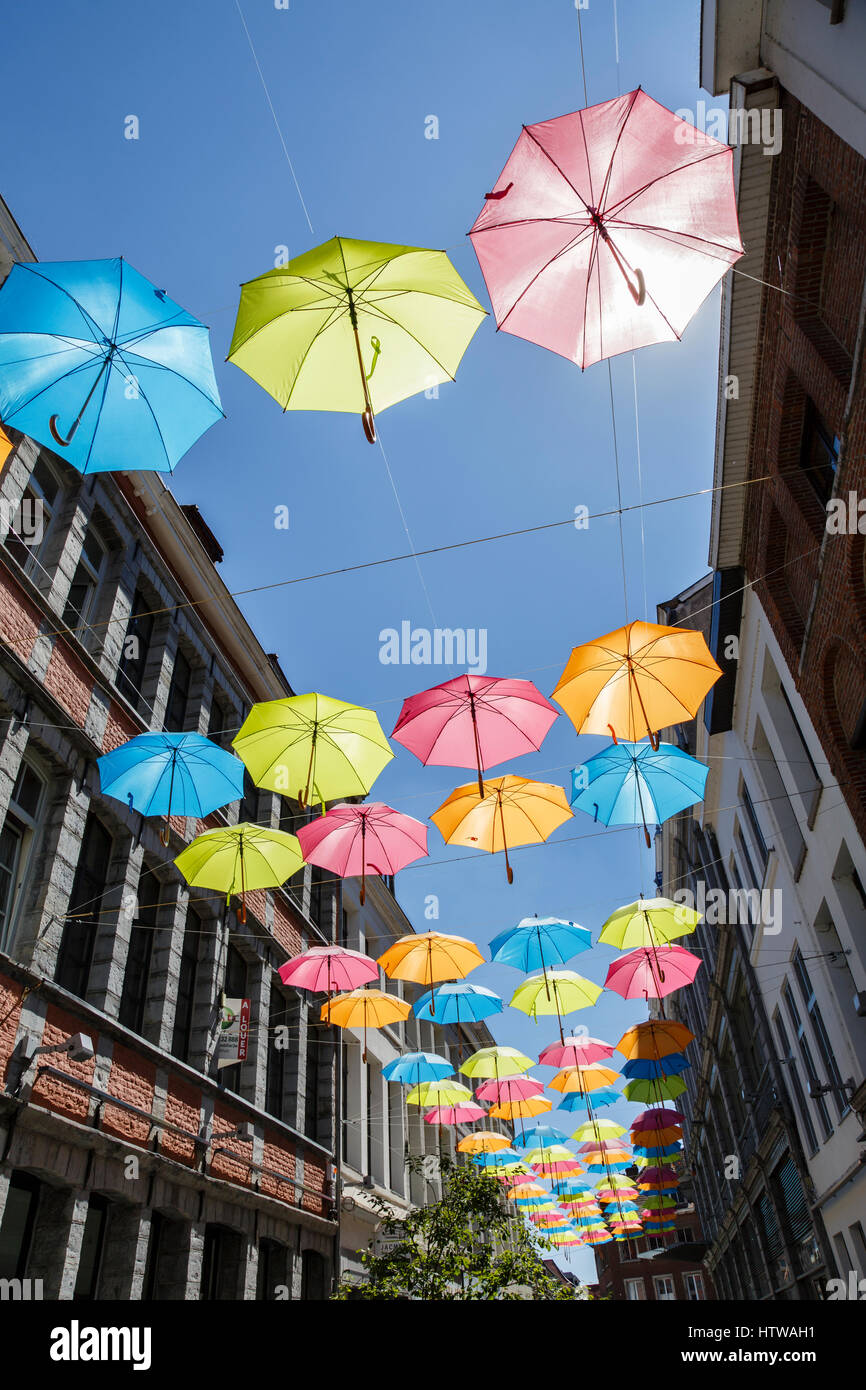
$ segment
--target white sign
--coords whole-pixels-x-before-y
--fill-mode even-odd
[[[246,1059],[249,1039],[250,999],[230,999],[223,997],[218,1042],[218,1068],[235,1064]]]

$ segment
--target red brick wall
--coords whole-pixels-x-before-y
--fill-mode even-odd
[[[53,649],[44,681],[45,687],[71,715],[83,727],[88,711],[94,682],[86,668],[63,641],[57,640]]]
[[[245,1121],[245,1115],[217,1104],[214,1113],[210,1171],[213,1176],[245,1185],[251,1185],[253,1177],[249,1164],[253,1159],[252,1141],[235,1136],[226,1141],[226,1146],[235,1154],[242,1155],[247,1162],[235,1158],[228,1154],[213,1152],[219,1145],[218,1135],[235,1129]]]
[[[303,944],[299,928],[285,902],[275,895],[274,907],[273,935],[290,956],[300,954],[303,949]]]
[[[304,1184],[305,1188],[313,1189],[313,1192],[303,1191],[302,1206],[307,1210],[320,1215],[326,1215],[324,1196],[325,1180],[325,1164],[323,1158],[308,1152],[305,1156],[304,1171]],[[315,1192],[323,1193],[321,1197],[314,1196]]]
[[[296,1178],[296,1160],[294,1152],[288,1149],[285,1142],[272,1132],[266,1132],[263,1153],[262,1166],[283,1174],[289,1178]],[[260,1180],[260,1190],[264,1193],[290,1203],[296,1202],[299,1191],[292,1183],[283,1184],[277,1179],[263,1173]]]
[[[58,1078],[51,1076],[41,1076],[33,1087],[32,1096],[34,1102],[80,1122],[86,1121],[89,1105],[89,1097],[87,1091],[67,1085]],[[41,1044],[47,1046],[60,1044],[82,1029],[81,1020],[48,1004]],[[36,1059],[35,1068],[45,1064],[93,1085],[95,1062],[93,1058],[83,1062],[75,1062],[63,1052]],[[98,1037],[89,1032],[96,1048]]]
[[[124,710],[116,703],[112,701],[109,706],[108,715],[102,743],[102,753],[110,752],[142,731]]]
[[[9,573],[0,565],[0,636],[22,661],[27,661],[33,648],[41,620],[41,615]]]
[[[124,1101],[149,1112],[153,1109],[155,1078],[155,1068],[152,1063],[119,1044],[115,1044],[107,1090]],[[146,1145],[151,1129],[151,1122],[126,1111],[106,1104],[102,1113],[102,1128],[107,1132],[140,1145]]]
[[[17,982],[0,977],[0,1085],[5,1084],[8,1062],[15,1045],[16,1037],[22,1006],[23,986]]]
[[[193,1134],[198,1134],[200,1127],[201,1092],[191,1085],[175,1077],[171,1077],[167,1089],[165,1111],[165,1119],[170,1123]],[[190,1166],[194,1164],[196,1149],[192,1141],[166,1131],[161,1134],[160,1150],[174,1160]]]

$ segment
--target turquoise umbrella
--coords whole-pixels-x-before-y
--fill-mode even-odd
[[[172,815],[203,818],[218,808],[243,797],[244,766],[241,761],[212,741],[198,734],[162,732],[138,735],[97,760],[102,793],[127,804],[144,816],[159,815],[166,818],[161,834],[164,845],[169,843],[169,820]]]
[[[660,824],[676,813],[703,799],[708,768],[672,744],[661,742],[656,750],[649,742],[630,742],[620,739],[572,771],[571,805],[589,814],[606,825],[642,824],[648,848],[650,844],[648,823]]]

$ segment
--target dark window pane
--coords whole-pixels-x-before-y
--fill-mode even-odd
[[[178,987],[172,1045],[172,1054],[185,1063],[189,1059],[191,1044],[195,988],[201,936],[201,921],[191,909],[187,916],[178,980]]]
[[[0,1278],[24,1278],[25,1276],[40,1188],[39,1181],[27,1174],[14,1172],[10,1179],[6,1204],[0,1229]]]
[[[136,918],[132,925],[118,1020],[125,1026],[138,1033],[142,1032],[148,987],[150,966],[157,923],[158,904],[154,902],[138,906]],[[151,885],[149,889],[140,883],[139,890],[140,895],[157,892],[153,876],[148,874],[146,882]]]
[[[90,1198],[81,1249],[74,1297],[75,1301],[90,1301],[96,1299],[105,1241],[109,1204],[103,1197],[93,1194]]]
[[[183,731],[190,691],[191,677],[191,667],[182,652],[178,650],[175,657],[168,696],[164,726],[167,730],[178,732]]]
[[[70,919],[66,922],[58,958],[55,979],[60,986],[82,997],[86,992],[97,929],[100,922],[112,848],[112,839],[105,827],[90,813],[87,818],[76,873],[69,904]]]
[[[139,703],[143,678],[153,632],[154,615],[148,611],[152,606],[141,591],[135,592],[116,682],[119,689],[134,705]]]

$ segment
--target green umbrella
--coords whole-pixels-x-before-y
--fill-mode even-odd
[[[687,1087],[681,1077],[677,1076],[644,1080],[632,1080],[623,1087],[623,1094],[628,1101],[650,1104],[654,1104],[664,1100],[673,1100],[686,1091]]]
[[[232,826],[210,830],[197,836],[174,861],[189,885],[210,888],[230,896],[239,892],[241,899],[239,921],[246,922],[245,892],[257,889],[279,887],[295,874],[304,862],[298,839],[292,834],[244,822]]]
[[[228,361],[243,369],[286,409],[361,413],[367,440],[376,441],[374,414],[422,390],[453,379],[466,347],[486,313],[442,251],[336,237],[243,285]]]

